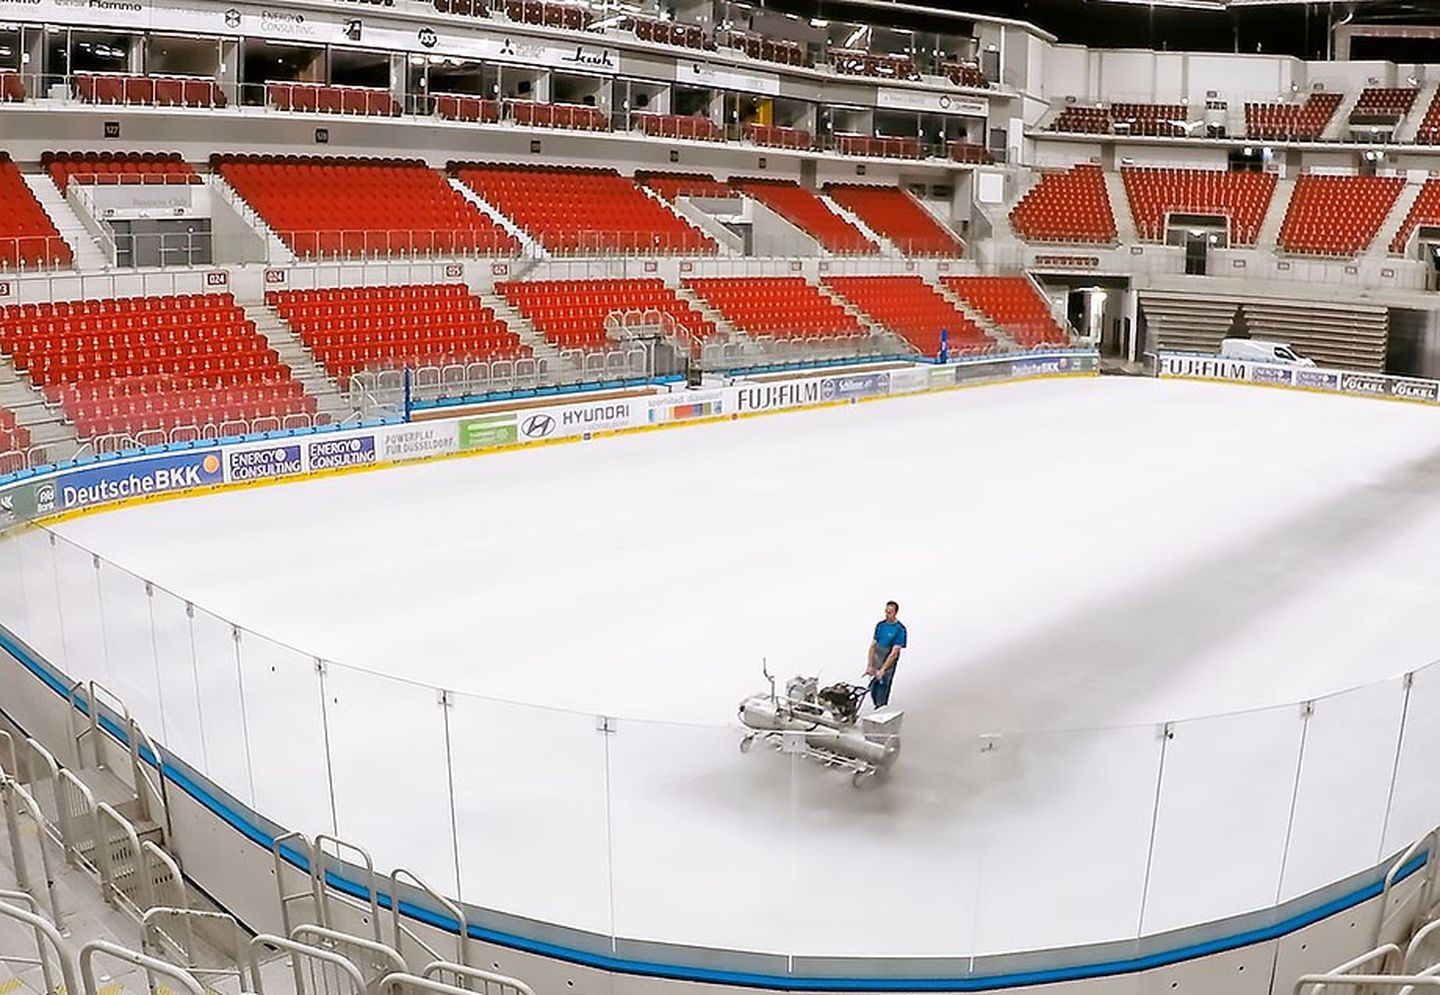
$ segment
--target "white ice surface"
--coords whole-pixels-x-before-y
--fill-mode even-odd
[[[1401,785],[1409,809],[1381,840],[1402,683],[1315,705],[1288,856],[1284,847],[1303,719],[1293,703],[1396,676],[1439,656],[1440,413],[1418,406],[1167,381],[1102,379],[1004,385],[258,488],[95,515],[62,525],[63,535],[217,614],[330,661],[325,694],[336,799],[331,816],[310,661],[242,638],[241,667],[197,666],[196,697],[227,701],[221,679],[244,684],[248,714],[237,713],[233,738],[215,733],[217,706],[204,713],[212,777],[298,829],[335,830],[372,848],[383,868],[404,862],[477,904],[631,937],[799,953],[966,954],[1118,939],[1266,906],[1366,867],[1438,815],[1433,784]],[[858,678],[871,626],[893,596],[911,633],[895,686],[906,715],[905,749],[888,784],[855,794],[834,773],[735,751],[734,704],[760,687],[760,658],[781,675],[818,671],[824,681]],[[891,912],[857,935],[848,902],[767,902],[764,898],[880,860]],[[1175,725],[1145,890],[1162,743],[1155,722],[1195,719]],[[1324,799],[1344,790],[1366,810],[1329,835]],[[460,844],[451,839],[445,760],[449,736]],[[596,734],[595,713],[621,717],[612,736]],[[448,711],[425,684],[462,693]],[[116,680],[114,652],[89,675]],[[1271,711],[1208,721],[1198,717],[1267,706]],[[1405,776],[1433,779],[1433,764],[1411,763]],[[224,625],[205,636],[223,657]]]

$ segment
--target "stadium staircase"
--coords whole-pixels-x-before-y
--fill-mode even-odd
[[[1406,144],[1414,143],[1422,122],[1428,109],[1440,93],[1440,78],[1428,80],[1422,85],[1410,110],[1399,123],[1394,134],[1394,139],[1397,143]]]
[[[725,315],[715,308],[703,297],[695,292],[682,281],[672,288],[678,298],[687,303],[715,326],[718,334],[732,341],[743,341],[747,338],[742,332],[726,319]]]
[[[933,285],[940,295],[964,314],[989,337],[995,341],[1001,350],[1016,350],[1021,348],[1014,338],[984,312],[969,302],[941,280]]]
[[[87,272],[102,271],[109,268],[110,262],[97,244],[93,235],[57,188],[47,173],[24,173],[24,180],[58,231],[61,237],[73,250],[76,267]]]
[[[663,196],[649,185],[637,179],[636,184],[645,195],[660,204],[664,210],[678,218],[681,222],[695,227],[716,242],[718,248],[716,254],[723,257],[743,255],[743,240],[698,209],[684,210],[674,201]]]
[[[831,210],[857,229],[867,238],[879,245],[881,256],[896,257],[903,254],[897,245],[864,222],[856,213],[844,207],[833,196],[816,190],[816,197]]]
[[[1294,191],[1296,180],[1292,177],[1285,177],[1277,181],[1270,203],[1262,220],[1256,242],[1256,247],[1271,252],[1277,251],[1279,243],[1279,234]]]
[[[333,423],[343,423],[352,413],[352,408],[340,392],[335,382],[276,309],[267,304],[255,303],[242,306],[248,318],[254,322],[256,331],[264,337],[279,356],[282,363],[289,367],[292,378],[300,382],[307,394],[316,398],[318,412],[329,415]]]
[[[820,294],[832,301],[855,319],[869,334],[893,341],[895,354],[901,354],[911,351],[911,347],[900,336],[829,285],[823,281],[816,286]]]
[[[520,272],[512,271],[512,278],[522,278],[523,273],[535,265],[535,261],[549,256],[549,252],[532,236],[513,221],[484,199],[472,188],[456,176],[446,176],[448,183],[463,197],[480,211],[502,227],[521,243],[524,259],[529,262],[519,262]]]
[[[519,339],[521,343],[529,347],[533,356],[546,361],[552,369],[573,369],[575,364],[563,357],[559,348],[536,329],[532,322],[511,305],[501,293],[479,294],[481,302],[493,312]]]
[[[250,204],[217,172],[209,175],[208,180],[212,193],[218,195],[217,199],[238,215],[242,222],[257,233],[263,242],[265,260],[274,265],[298,262],[298,256],[279,236]]]
[[[1117,170],[1106,170],[1104,174],[1106,187],[1111,205],[1118,239],[1121,244],[1135,244],[1140,241],[1121,173]]]
[[[1340,141],[1346,139],[1349,134],[1349,124],[1351,115],[1362,96],[1365,88],[1361,87],[1349,92],[1345,93],[1339,105],[1321,133],[1321,141]]]
[[[1371,248],[1389,252],[1390,247],[1406,224],[1409,219],[1410,212],[1424,188],[1424,183],[1407,182],[1401,190],[1385,220],[1381,224],[1379,231]]]

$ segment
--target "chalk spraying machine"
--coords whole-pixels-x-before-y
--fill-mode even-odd
[[[870,688],[841,682],[821,689],[817,677],[796,676],[785,683],[784,695],[777,693],[775,678],[761,665],[770,689],[743,699],[738,708],[739,718],[747,730],[739,745],[742,753],[748,752],[757,741],[768,744],[780,752],[798,754],[827,767],[850,772],[852,785],[858,787],[886,772],[898,756],[903,711],[885,708],[860,716],[860,708]]]

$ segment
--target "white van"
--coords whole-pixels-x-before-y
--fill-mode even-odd
[[[1307,366],[1316,365],[1312,359],[1299,356],[1289,345],[1278,342],[1254,339],[1226,338],[1221,342],[1220,355],[1224,358],[1271,363],[1282,363]]]

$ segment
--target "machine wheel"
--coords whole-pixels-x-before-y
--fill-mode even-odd
[[[858,789],[864,787],[875,775],[875,771],[873,770],[858,770],[853,773],[851,779],[852,787]]]
[[[742,754],[748,753],[753,743],[754,736],[747,735],[743,737],[739,743],[739,749]]]

